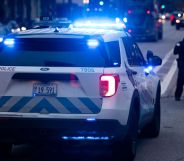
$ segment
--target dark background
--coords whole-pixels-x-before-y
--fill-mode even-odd
[[[32,21],[41,16],[65,17],[69,18],[70,19],[75,19],[79,17],[84,16],[87,6],[87,5],[83,3],[83,0],[75,0],[75,2],[71,0],[0,0],[0,22],[2,23],[6,23],[11,20],[15,20],[19,23],[28,23]],[[159,6],[162,11],[163,12],[170,12],[174,10],[184,10],[184,0],[158,0],[158,2]],[[105,5],[103,7],[111,8],[115,11],[119,12],[121,14],[123,11],[123,5],[126,0],[103,0]],[[100,0],[92,0],[98,4]],[[165,5],[165,9],[161,9],[161,5]],[[79,4],[83,4],[83,5],[79,5]]]

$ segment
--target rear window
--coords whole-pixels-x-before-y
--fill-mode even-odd
[[[95,47],[90,47],[88,43],[88,39],[79,39],[75,39],[67,38],[69,39],[57,38],[18,38],[14,40],[15,44],[12,46],[3,46],[0,52],[0,66],[37,66],[60,67],[109,67],[120,66],[120,60],[119,45],[117,50],[112,50],[112,45],[108,43],[101,42]]]

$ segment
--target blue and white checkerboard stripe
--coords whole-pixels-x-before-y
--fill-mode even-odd
[[[60,114],[58,113],[65,114],[96,114],[100,112],[102,105],[102,99],[100,98],[74,98],[54,97],[39,96],[33,97],[27,97],[7,96],[2,96],[4,97],[0,97],[0,112],[7,112],[28,113],[51,113]]]

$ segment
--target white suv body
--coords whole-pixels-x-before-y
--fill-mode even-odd
[[[1,135],[1,143],[5,140],[12,143],[23,140],[35,139],[42,135],[39,131],[46,130],[49,138],[54,136],[49,135],[49,131],[55,129],[60,129],[59,135],[55,135],[54,138],[66,140],[118,140],[126,137],[129,130],[129,121],[133,117],[131,113],[132,109],[136,111],[138,129],[141,129],[147,125],[153,120],[156,98],[160,90],[160,83],[159,79],[152,71],[148,72],[146,70],[147,66],[140,50],[129,34],[123,31],[97,29],[75,28],[60,29],[50,28],[45,29],[32,29],[8,36],[1,45],[0,51],[0,119],[6,120],[0,123],[0,129],[4,131]],[[12,135],[7,134],[11,131]]]

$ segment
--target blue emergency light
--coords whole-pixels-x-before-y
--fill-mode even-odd
[[[145,68],[144,71],[144,72],[149,74],[153,69],[153,67],[151,66],[149,66]]]
[[[84,22],[75,22],[73,26],[76,28],[81,28],[96,29],[109,29],[120,30],[124,30],[122,29],[126,28],[125,24],[121,22],[105,22],[101,21],[97,22],[88,21]]]
[[[128,21],[129,20],[125,17],[124,16],[123,20],[126,24]]]
[[[8,47],[13,47],[15,43],[15,40],[12,38],[8,38],[4,40],[4,45]]]
[[[91,48],[97,48],[95,47],[99,46],[99,41],[95,39],[89,39],[87,42],[88,47]]]
[[[109,140],[112,138],[108,136],[62,136],[62,139],[65,140]]]
[[[3,37],[0,37],[0,43],[4,42],[3,41]]]

